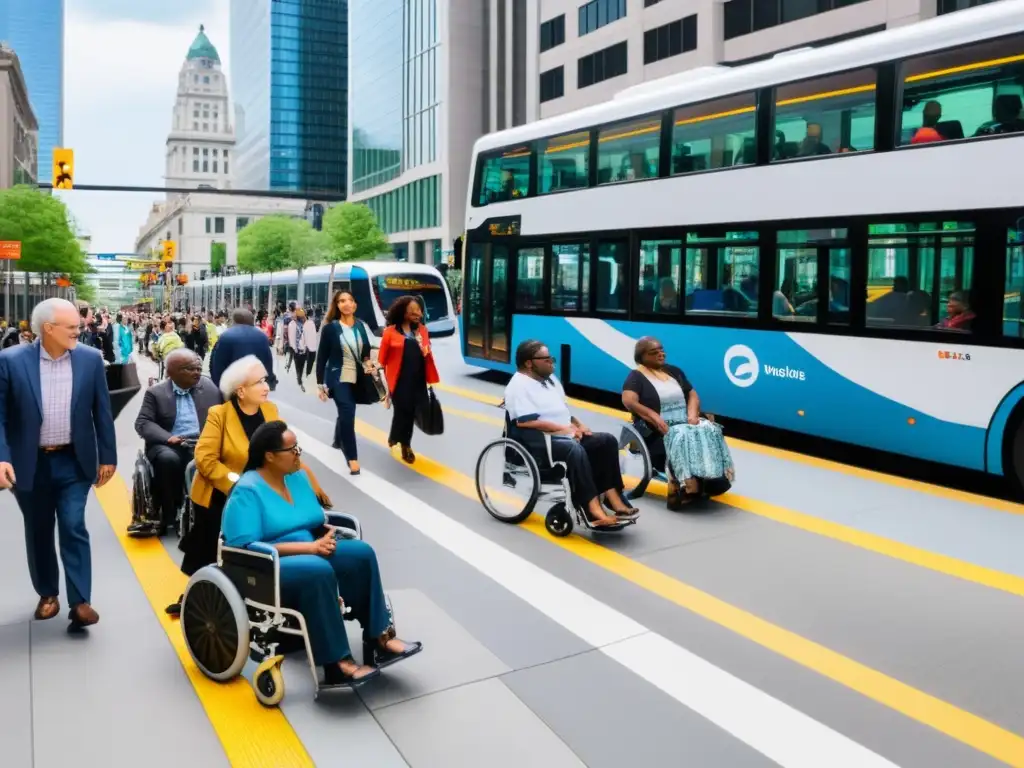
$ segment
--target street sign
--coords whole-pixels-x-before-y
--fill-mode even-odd
[[[117,254],[111,253],[101,253],[96,255],[99,260],[110,260],[112,261],[117,259]]]
[[[21,241],[0,241],[0,260],[19,260],[21,257],[22,245]]]

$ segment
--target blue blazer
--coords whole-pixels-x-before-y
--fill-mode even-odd
[[[276,389],[277,379],[274,373],[274,365],[270,343],[266,334],[254,326],[234,325],[222,333],[218,338],[210,359],[210,377],[219,388],[222,374],[232,363],[249,355],[254,355],[260,360],[267,372],[268,383],[272,390]]]
[[[326,384],[329,390],[338,384],[345,355],[352,356],[352,351],[342,340],[339,321],[333,321],[323,325],[320,332],[320,337],[316,359],[316,380],[318,385]],[[371,354],[371,347],[364,323],[357,319],[354,328],[355,333],[362,343],[361,360],[357,361],[357,369],[359,363],[370,358]]]
[[[19,345],[0,352],[0,461],[13,464],[19,491],[32,491],[36,471],[42,420],[42,402],[40,368],[40,345],[38,341],[29,345]],[[71,404],[71,426],[73,450],[86,478],[93,482],[97,479],[99,465],[117,465],[115,429],[102,354],[97,350],[80,343],[71,352],[73,382]]]

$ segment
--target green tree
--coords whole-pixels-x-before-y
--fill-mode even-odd
[[[210,266],[212,274],[220,274],[226,265],[227,257],[227,247],[226,243],[216,242],[211,242],[210,247]]]
[[[298,271],[297,288],[297,300],[299,305],[303,305],[304,293],[304,270],[310,267],[326,263],[331,260],[331,245],[324,233],[313,229],[312,225],[305,219],[292,219],[295,223],[295,228],[290,256],[290,265]]]
[[[323,227],[333,253],[333,258],[340,262],[370,260],[380,255],[391,251],[391,246],[385,234],[380,228],[372,210],[364,204],[346,202],[331,208],[325,213]],[[328,284],[328,298],[333,297],[333,284],[335,265],[332,261]]]
[[[271,272],[271,282],[268,300],[268,312],[273,308],[273,273],[286,269],[292,264],[291,255],[297,230],[296,219],[282,214],[274,214],[256,220],[244,228],[238,235],[238,269],[245,273]]]

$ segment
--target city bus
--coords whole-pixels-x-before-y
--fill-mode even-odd
[[[431,336],[442,337],[454,334],[456,326],[455,310],[446,281],[435,267],[423,264],[385,261],[337,263],[334,276],[334,290],[345,289],[351,291],[357,302],[357,315],[368,327],[372,339],[381,337],[385,324],[385,314],[394,300],[404,295],[415,295],[423,308],[426,325]],[[276,304],[284,304],[297,299],[298,274],[296,270],[274,273],[244,274],[198,281],[185,285],[186,302],[191,309],[252,305],[266,309],[272,285]],[[327,295],[330,265],[322,265],[303,270],[304,306],[326,310],[329,299]]]
[[[461,337],[465,361],[511,374],[516,346],[527,338],[546,341],[570,383],[618,394],[633,362],[635,342],[646,335],[662,340],[670,362],[684,368],[709,411],[736,420],[1009,477],[1020,487],[1024,477],[1024,337],[1020,299],[1024,278],[1024,190],[1014,182],[1014,159],[1024,155],[1024,0],[1005,1],[815,49],[801,49],[748,65],[706,67],[628,88],[608,102],[482,137],[475,145],[467,204]]]

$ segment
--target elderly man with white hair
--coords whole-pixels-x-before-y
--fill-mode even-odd
[[[80,319],[76,306],[62,299],[48,299],[35,306],[30,323],[38,339],[31,344],[12,347],[0,353],[0,489],[13,488],[24,519],[27,556],[32,583],[39,597],[35,615],[36,620],[53,619],[59,612],[59,568],[54,542],[54,525],[56,520],[72,627],[81,628],[95,624],[100,617],[91,604],[91,550],[84,512],[91,485],[102,486],[112,478],[117,464],[115,430],[103,359],[99,351],[78,344]]]
[[[278,409],[268,399],[269,394],[268,373],[262,362],[253,354],[231,363],[221,375],[219,384],[225,403],[208,408],[205,424],[194,451],[197,472],[191,488],[191,497],[194,507],[194,525],[179,546],[185,553],[181,566],[183,572],[190,577],[202,567],[215,563],[223,510],[227,495],[244,471],[249,457],[249,441],[256,429],[264,423],[279,420]],[[330,502],[310,472],[314,488],[324,504],[329,506]],[[180,614],[180,599],[166,608],[167,613],[173,616]]]

